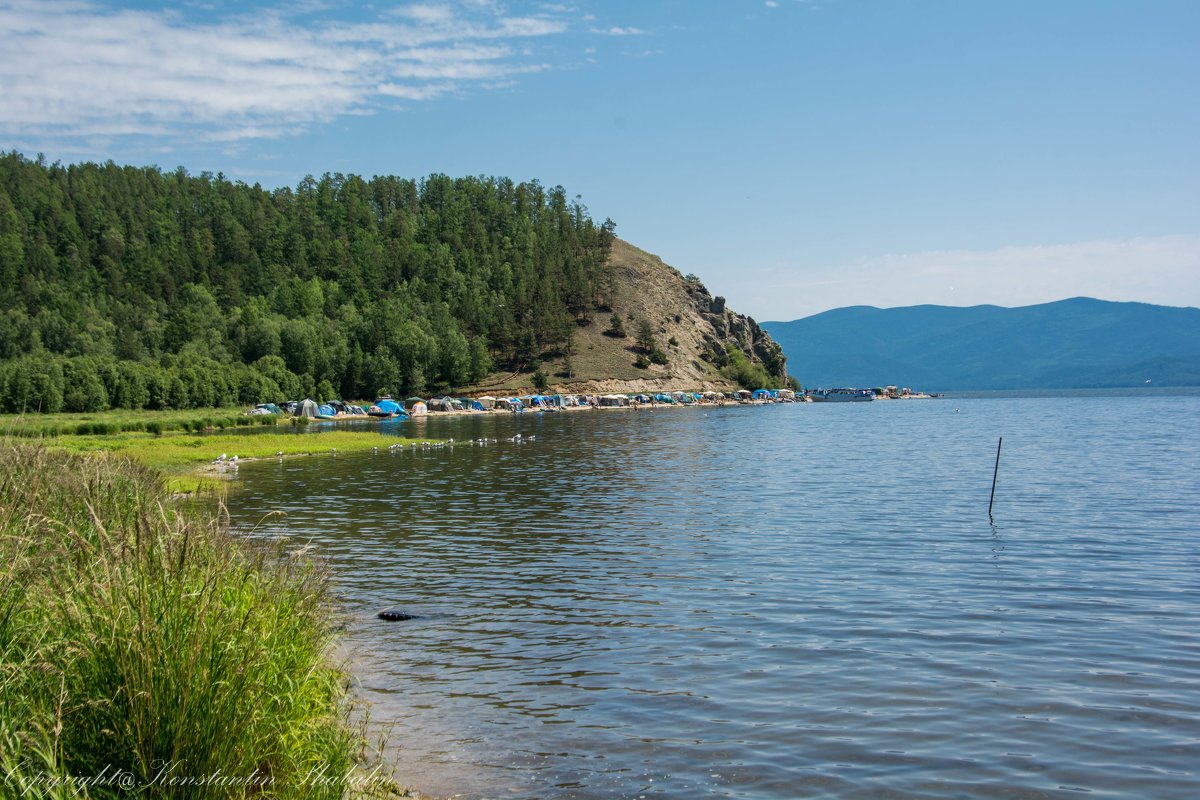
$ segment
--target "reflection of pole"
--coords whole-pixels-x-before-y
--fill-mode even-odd
[[[1000,453],[1002,444],[1002,437],[1000,437],[998,443],[991,493],[991,497],[989,501],[989,520],[992,516],[992,507],[994,502],[994,498],[1000,457]]]

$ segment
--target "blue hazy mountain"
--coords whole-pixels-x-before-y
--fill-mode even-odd
[[[873,386],[896,384],[932,391],[978,389],[1071,388],[1139,386],[1200,386],[1200,309],[1075,298],[1039,305],[1011,308],[994,306],[952,307],[929,305],[887,309],[865,306],[843,307],[789,322],[765,322],[760,325],[781,345],[787,358],[788,371],[807,386]]]

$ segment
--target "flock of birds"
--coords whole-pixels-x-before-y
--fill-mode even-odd
[[[494,438],[481,438],[457,442],[459,445],[484,446],[504,442],[516,444],[521,444],[536,441],[536,435],[525,436],[519,433],[502,440]],[[427,441],[411,442],[407,447],[411,449],[439,449],[456,445],[456,440],[451,438],[447,440],[431,442]],[[223,453],[211,462],[220,469],[238,469],[239,457],[236,453],[231,456]],[[391,452],[402,451],[407,448],[402,442],[387,446],[387,451]],[[277,451],[276,456],[281,459],[284,455],[283,451]],[[336,448],[331,448],[332,455],[336,456],[338,452]],[[371,452],[379,452],[379,447],[372,447]]]
[[[231,457],[224,453],[223,452],[220,456],[213,460],[213,464],[223,468],[228,468],[237,469],[239,461],[239,457],[236,453]]]
[[[410,449],[439,449],[458,445],[477,446],[486,446],[503,442],[518,444],[531,442],[536,440],[536,435],[524,436],[519,433],[511,437],[503,439],[489,438],[480,438],[461,441],[456,441],[453,437],[443,441],[428,442],[430,441],[412,442],[406,446]],[[401,451],[407,448],[402,442],[387,446],[387,451]],[[371,452],[378,452],[379,447],[373,447]]]

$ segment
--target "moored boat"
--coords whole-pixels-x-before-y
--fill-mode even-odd
[[[814,389],[810,396],[814,402],[865,402],[874,400],[874,393],[869,389],[843,388],[835,388],[833,389]]]

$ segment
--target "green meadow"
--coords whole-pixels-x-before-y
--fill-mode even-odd
[[[418,440],[382,435],[376,430],[345,430],[335,425],[318,427],[284,416],[247,416],[234,409],[207,409],[187,411],[139,411],[117,410],[86,414],[0,415],[0,435],[13,440],[36,440],[46,448],[81,453],[122,455],[159,472],[171,492],[220,489],[234,472],[215,468],[214,461],[222,454],[242,460],[369,451],[395,444],[408,445]]]

